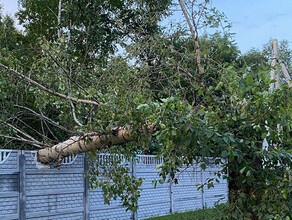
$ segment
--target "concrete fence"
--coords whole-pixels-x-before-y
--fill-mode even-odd
[[[84,154],[82,154],[64,159],[60,171],[53,167],[45,168],[36,161],[36,151],[0,150],[0,220],[23,219],[40,219],[44,220],[49,219],[67,220],[96,219],[144,219],[153,216],[165,215],[171,213],[213,207],[220,198],[222,203],[227,201],[228,188],[226,180],[221,179],[219,183],[214,182],[214,188],[204,190],[204,192],[197,190],[196,183],[203,183],[209,178],[213,177],[215,172],[220,169],[211,162],[205,171],[201,170],[199,166],[194,166],[186,169],[179,176],[179,184],[158,184],[155,189],[151,181],[155,178],[158,178],[158,171],[155,167],[163,161],[150,155],[141,155],[136,158],[139,163],[134,163],[131,170],[135,176],[143,178],[141,196],[139,199],[139,210],[135,213],[127,212],[119,200],[113,200],[110,205],[104,204],[103,194],[101,189],[90,191],[88,180],[84,178],[84,174],[88,169],[86,158]],[[101,159],[107,155],[100,155]]]

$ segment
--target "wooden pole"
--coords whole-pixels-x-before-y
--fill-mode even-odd
[[[285,65],[280,59],[279,62],[279,63],[281,67],[281,69],[284,75],[285,79],[289,86],[290,87],[292,87],[291,78]]]
[[[181,8],[185,18],[190,29],[191,35],[193,39],[194,43],[196,57],[196,61],[199,73],[199,74],[203,74],[204,73],[203,69],[201,65],[200,56],[200,50],[198,40],[197,25],[195,25],[195,30],[194,30],[189,17],[186,9],[184,5],[184,1],[182,0],[178,0],[179,4]]]
[[[272,67],[270,74],[270,79],[273,80],[275,79],[275,69],[277,61],[278,53],[278,43],[277,39],[274,39],[273,42],[273,50],[271,67]],[[276,88],[280,87],[279,86],[279,74],[277,74]],[[271,83],[270,85],[270,89],[273,90],[275,87],[275,83]]]
[[[284,77],[290,88],[291,86],[292,88],[291,79],[291,78],[285,65],[282,61],[278,59],[278,41],[279,40],[275,39],[273,41],[273,49],[272,62],[271,64],[272,68],[270,74],[271,81],[275,79],[275,70],[277,62],[279,64],[284,75]],[[276,82],[275,84],[273,83],[270,84],[270,89],[279,88],[280,84],[280,74],[278,71],[276,77]]]

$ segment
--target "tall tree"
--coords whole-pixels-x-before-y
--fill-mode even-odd
[[[145,1],[135,0],[127,0],[95,1],[85,0],[81,1],[73,0],[65,0],[61,1],[57,0],[44,2],[37,0],[20,0],[21,9],[17,14],[20,22],[26,29],[27,34],[33,39],[44,36],[48,41],[53,41],[60,37],[60,31],[65,35],[69,49],[72,54],[77,55],[81,62],[86,62],[86,60],[91,58],[104,60],[104,57],[112,53],[117,49],[116,44],[121,43],[126,39],[136,38],[157,31],[158,23],[166,13],[171,4],[170,0],[163,0],[158,4],[152,0]]]
[[[223,170],[218,173],[218,178],[227,178],[229,182],[230,197],[227,218],[250,219],[288,218],[291,207],[291,106],[291,88],[284,84],[278,89],[269,92],[269,69],[256,72],[246,66],[240,66],[236,63],[238,52],[234,44],[218,34],[195,40],[200,44],[200,63],[203,73],[199,70],[197,47],[192,37],[179,30],[170,34],[161,30],[158,23],[168,4],[162,4],[162,9],[153,1],[135,1],[135,4],[127,5],[130,1],[91,2],[83,1],[70,1],[73,5],[66,5],[67,1],[61,1],[61,22],[56,15],[54,23],[49,25],[54,32],[39,40],[37,45],[41,49],[34,58],[30,66],[13,56],[1,56],[1,76],[6,80],[14,80],[26,86],[26,93],[19,93],[14,83],[11,87],[14,92],[11,100],[14,106],[3,105],[2,138],[25,142],[39,148],[38,160],[43,163],[55,163],[59,165],[62,158],[71,154],[93,150],[90,155],[103,151],[122,153],[128,157],[149,150],[151,144],[156,143],[157,156],[164,156],[164,162],[160,167],[160,175],[163,182],[169,177],[176,182],[176,174],[183,165],[191,166],[195,160],[204,169],[209,162],[209,157],[215,157],[215,164],[223,166]],[[118,168],[117,177],[105,184],[95,177],[101,171],[93,166],[88,175],[93,186],[102,186],[109,196],[118,195],[122,197],[124,203],[133,210],[137,209],[136,197],[127,198],[123,193],[136,191],[141,182],[127,176],[127,169]],[[107,62],[103,64],[93,58],[110,52],[113,43],[126,36],[132,39],[126,43],[128,56],[107,56]],[[83,20],[71,19],[75,30],[66,29],[67,25],[62,26],[62,22],[67,21],[64,10],[72,9],[78,18],[82,15]],[[88,32],[92,31],[86,39],[91,42],[90,63],[83,62],[86,49],[84,42],[79,38]],[[96,24],[79,8],[93,10],[92,18],[97,18]],[[28,20],[28,38],[31,33],[39,33],[29,29],[30,23],[42,26],[37,20]],[[211,14],[202,13],[213,24],[218,23],[218,16],[212,18]],[[60,25],[62,30],[71,34],[57,40]],[[55,1],[53,12],[58,15],[60,1]],[[262,146],[264,137],[269,142],[268,150]],[[12,98],[18,96],[24,97],[14,103]],[[111,30],[114,35],[118,30],[118,36],[112,39],[110,35]],[[207,1],[198,6],[205,10]],[[102,39],[108,39],[103,48],[98,47],[103,45]],[[97,29],[91,30],[90,20]],[[212,179],[205,184],[212,187]],[[80,53],[76,50],[79,46],[83,48]],[[39,12],[40,16],[46,9],[42,8]]]

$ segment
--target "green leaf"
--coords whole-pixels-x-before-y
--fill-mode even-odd
[[[283,198],[287,200],[288,196],[287,194],[287,190],[285,189],[284,188],[281,192],[283,196]]]
[[[253,84],[253,80],[251,75],[248,75],[246,78],[246,84],[247,86],[251,86]]]
[[[251,175],[251,171],[249,169],[246,174],[247,177],[250,177]]]
[[[227,158],[228,154],[228,152],[224,150],[221,154],[222,158]]]
[[[137,110],[139,110],[143,108],[149,108],[149,105],[147,104],[140,104],[137,108]]]
[[[88,93],[90,98],[91,97],[95,94],[95,89],[91,88],[92,89],[89,89]]]
[[[240,172],[242,174],[243,174],[246,168],[247,167],[245,167],[241,169]]]
[[[206,169],[206,164],[204,163],[202,163],[200,167],[204,170]]]

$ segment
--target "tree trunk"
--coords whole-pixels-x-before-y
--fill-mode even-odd
[[[113,128],[110,134],[100,134],[95,132],[91,133],[87,133],[81,136],[74,136],[65,141],[51,147],[47,147],[38,151],[37,157],[37,161],[46,164],[51,164],[57,162],[58,169],[60,168],[62,159],[68,156],[91,151],[92,150],[96,150],[105,148],[109,146],[116,145],[121,145],[133,141],[134,139],[133,135],[131,131],[123,127],[117,127]],[[154,125],[149,123],[147,127],[143,127],[140,131],[141,135],[153,134],[157,131],[160,130],[160,126]]]
[[[75,155],[81,153],[104,148],[108,146],[115,145],[119,145],[124,144],[133,140],[133,137],[130,131],[121,127],[113,129],[111,134],[103,134],[101,135],[97,133],[88,133],[81,136],[74,136],[65,141],[54,146],[45,148],[38,151],[37,160],[44,164],[51,164],[57,161],[58,165],[58,168],[60,168],[60,165],[63,158],[71,155]]]

